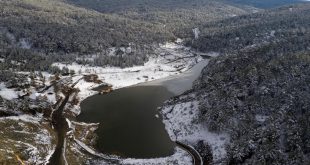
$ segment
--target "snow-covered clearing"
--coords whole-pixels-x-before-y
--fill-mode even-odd
[[[175,79],[175,76],[188,70],[199,62],[203,60],[200,56],[196,56],[187,48],[174,43],[170,43],[161,46],[157,51],[158,55],[150,58],[143,66],[136,66],[128,68],[106,67],[96,67],[79,65],[75,63],[69,64],[55,63],[54,66],[57,66],[61,69],[66,66],[69,70],[74,70],[77,75],[71,78],[74,83],[85,75],[94,74],[98,75],[99,79],[108,84],[112,85],[113,89],[117,89],[142,83],[151,81],[154,82],[162,80],[166,80],[170,78]],[[187,165],[192,163],[192,158],[187,152],[177,147],[174,154],[168,157],[149,159],[126,159],[120,160],[122,164],[160,164],[164,165],[169,164],[181,164]],[[82,100],[97,93],[91,89],[101,85],[90,82],[87,82],[82,79],[74,86],[80,89],[78,96]],[[186,81],[192,81],[197,78],[201,70],[207,63],[207,61],[201,65],[198,73],[189,72],[184,76],[177,77],[180,79],[186,79]],[[85,150],[94,155],[101,155],[86,145],[81,141],[74,138],[74,141]],[[67,119],[70,128],[74,129],[72,122]],[[191,88],[191,82],[187,88]],[[184,87],[184,84],[180,85]]]
[[[14,89],[10,89],[6,87],[4,83],[0,83],[0,96],[5,99],[10,100],[18,98],[18,94],[17,93]]]
[[[113,89],[117,89],[151,81],[167,87],[169,89],[176,90],[175,94],[179,94],[190,88],[193,82],[199,75],[201,70],[209,61],[205,61],[198,65],[199,69],[192,69],[199,72],[193,72],[188,70],[204,59],[200,56],[190,50],[190,49],[176,43],[168,43],[157,48],[156,53],[142,66],[135,66],[127,68],[86,66],[75,63],[70,64],[58,63],[54,63],[53,66],[57,66],[61,69],[66,67],[70,70],[74,70],[76,74],[73,76],[63,76],[60,81],[70,79],[69,83],[64,83],[69,85],[80,80],[75,87],[79,88],[78,97],[80,101],[98,92],[91,90],[102,84],[88,82],[81,78],[85,75],[95,74],[98,75],[98,79],[105,83],[112,85]],[[169,107],[165,107],[162,113],[168,116],[164,117],[164,121],[167,130],[172,139],[184,142],[193,145],[199,140],[205,140],[210,144],[214,152],[215,159],[222,158],[226,151],[223,148],[225,141],[229,139],[224,133],[220,135],[211,133],[203,126],[193,121],[198,117],[197,102],[189,102],[187,103],[181,103],[171,107],[173,109],[171,113],[166,112]],[[177,147],[174,154],[168,157],[149,159],[120,159],[121,164],[174,164],[187,165],[192,163],[192,157],[185,151]],[[30,88],[30,99],[36,99],[39,97],[46,97],[49,102],[56,103],[56,95],[61,96],[63,93],[55,93],[54,87],[50,87],[45,92],[40,92]],[[0,86],[0,96],[6,99],[13,99],[19,96],[13,89],[7,89],[3,83]],[[82,139],[73,138],[78,147],[82,148],[92,154],[101,157],[107,156],[97,152],[85,144]],[[33,138],[38,141],[41,145],[47,145],[48,138],[39,135]],[[22,116],[20,117],[11,117],[11,119],[40,122],[37,120]],[[51,84],[50,79],[51,75],[47,73],[41,73],[46,81],[45,84],[47,86]],[[78,114],[80,110],[80,105],[75,105],[71,110]],[[71,129],[74,129],[74,124],[67,119],[68,124]],[[45,161],[50,157],[53,152],[48,150]],[[178,85],[170,82],[174,79],[178,79]],[[210,56],[215,56],[218,54],[207,54]],[[183,87],[182,89],[174,88],[179,86]],[[36,82],[41,83],[41,79]],[[47,133],[44,130],[42,134]],[[67,135],[71,134],[69,131]]]
[[[39,123],[40,120],[41,122],[41,118],[36,117],[28,115],[19,115],[21,116],[16,116],[2,117],[1,116],[0,121],[11,120],[26,122],[39,124],[37,123]]]
[[[55,143],[55,136],[52,131],[46,128],[46,123],[42,123],[42,117],[37,117],[26,115],[19,115],[21,116],[4,117],[0,118],[0,125],[2,129],[0,133],[0,139],[1,149],[5,150],[5,153],[0,151],[0,158],[4,153],[6,157],[10,156],[15,159],[15,157],[20,157],[25,164],[45,164],[49,159],[51,153],[53,153],[56,146]]]
[[[73,82],[80,78],[84,75],[93,74],[97,74],[100,80],[101,80],[105,83],[112,85],[113,89],[117,89],[130,86],[137,84],[167,77],[179,74],[187,70],[203,59],[199,56],[196,56],[191,52],[189,48],[179,45],[175,43],[169,43],[162,45],[156,50],[156,55],[151,57],[143,66],[135,66],[126,68],[112,67],[102,67],[88,66],[80,65],[75,63],[69,64],[58,63],[54,63],[53,66],[57,66],[61,69],[66,66],[70,70],[74,70],[77,75],[73,78]],[[91,83],[82,80],[75,86],[81,90],[79,96],[82,100],[96,93],[96,92],[90,90],[99,84]]]
[[[164,107],[161,112],[163,116],[163,121],[165,125],[167,131],[172,140],[180,141],[191,145],[195,145],[199,140],[203,140],[210,145],[212,149],[214,162],[223,158],[226,156],[225,143],[229,141],[229,136],[224,133],[218,134],[209,132],[206,126],[199,122],[199,119],[198,101],[194,101],[182,102],[171,105]],[[186,96],[181,96],[186,97],[195,98],[195,95],[190,95]]]
[[[255,119],[259,122],[265,122],[268,118],[268,116],[262,115],[255,115]]]
[[[188,48],[176,43],[167,43],[161,46],[155,50],[156,54],[149,58],[149,61],[142,66],[135,66],[126,68],[112,67],[100,67],[84,65],[80,65],[76,63],[69,64],[59,63],[54,63],[53,66],[57,66],[61,69],[66,67],[70,70],[74,70],[76,74],[72,78],[72,82],[75,82],[80,79],[85,75],[95,74],[98,75],[98,79],[104,82],[104,83],[112,85],[112,89],[117,89],[155,80],[166,78],[173,75],[178,75],[188,70],[203,59],[198,55],[197,55]],[[88,97],[98,93],[92,89],[101,85],[91,82],[87,82],[83,79],[78,82],[75,87],[81,91],[77,95],[80,101],[81,101]],[[76,114],[80,114],[80,109],[79,105],[78,105],[70,110]],[[50,101],[55,101],[54,100],[53,100],[48,97]],[[46,95],[47,92],[42,94]]]
[[[203,60],[200,56],[194,56],[190,50],[177,44],[169,43],[165,45],[162,45],[158,51],[159,55],[155,57],[151,57],[147,63],[143,66],[136,66],[128,68],[106,67],[103,68],[99,67],[83,66],[75,63],[71,64],[66,64],[58,63],[52,64],[61,68],[66,67],[70,70],[74,70],[78,75],[72,78],[73,82],[77,81],[79,79],[84,75],[91,74],[97,74],[100,80],[111,85],[116,89],[142,83],[145,85],[162,85],[166,87],[176,94],[180,94],[186,90],[190,89],[194,80],[200,75],[201,69],[205,67],[208,63],[208,60],[202,62],[198,65],[195,64]],[[188,143],[191,145],[196,144],[197,141],[204,140],[210,144],[213,150],[214,158],[216,160],[224,157],[226,153],[224,149],[224,144],[230,138],[225,134],[218,134],[210,133],[204,126],[194,122],[198,116],[198,102],[189,102],[175,105],[172,112],[169,115],[166,110],[170,107],[166,107],[163,111],[163,115],[167,114],[168,118],[164,118],[164,122],[167,130],[172,140],[176,140]],[[162,158],[146,159],[126,159],[120,160],[122,164],[175,164],[187,165],[192,163],[192,158],[187,152],[177,147],[176,146],[175,153],[171,156]],[[82,100],[97,93],[91,89],[100,85],[82,80],[75,86],[80,89],[78,97]],[[75,142],[90,153],[97,155],[98,154],[79,140],[75,139]],[[209,54],[204,54],[211,57],[219,55],[216,53],[211,53]],[[197,68],[187,71],[195,65]],[[67,120],[71,128],[72,124]],[[192,56],[191,58],[182,58],[185,57],[189,57]]]
[[[82,142],[76,139],[73,140],[81,147],[89,153],[93,155],[97,155],[95,156],[106,158],[103,154],[97,152]]]
[[[1,97],[6,100],[13,100],[23,96],[29,96],[29,98],[33,100],[42,99],[42,98],[53,104],[56,103],[56,94],[54,91],[54,87],[51,87],[46,90],[45,89],[44,92],[42,88],[48,86],[52,83],[51,82],[53,76],[50,74],[46,72],[41,72],[35,71],[37,72],[34,72],[35,77],[32,79],[30,77],[31,73],[29,72],[16,72],[16,74],[22,75],[26,75],[28,76],[24,81],[17,84],[20,87],[8,88],[7,86],[7,82],[0,82],[0,97]],[[37,75],[42,75],[42,77],[41,77]],[[41,88],[42,89],[36,87],[43,87]],[[29,86],[27,87],[24,86]]]
[[[122,164],[133,165],[167,165],[171,164],[184,165],[188,165],[192,164],[192,159],[190,155],[185,151],[180,149],[181,148],[177,148],[176,147],[175,152],[172,156],[162,158],[146,159],[130,159],[132,158],[122,160],[121,162]]]
[[[163,86],[171,92],[175,94],[175,95],[179,95],[188,90],[192,88],[192,85],[195,80],[200,76],[201,71],[209,62],[209,60],[203,60],[190,69],[186,71],[181,74],[175,75],[160,79],[144,83],[137,85],[148,86],[155,86],[160,85],[158,86]]]

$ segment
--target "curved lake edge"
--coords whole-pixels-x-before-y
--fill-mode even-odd
[[[146,82],[141,83],[128,87],[139,86],[162,86],[166,88],[168,90],[176,95],[180,95],[188,90],[190,90],[192,87],[193,82],[198,79],[203,68],[204,68],[208,65],[209,61],[210,60],[203,60],[195,65],[190,69],[186,71],[176,75],[169,76],[164,78]]]
[[[174,93],[169,97],[164,99],[161,104],[162,104],[171,97],[179,95],[186,91],[191,89],[192,88],[192,84],[199,76],[203,68],[208,64],[209,60],[205,60],[195,65],[190,69],[184,72],[177,75],[173,75],[165,78],[155,80],[141,83],[117,89],[116,90],[111,93],[113,93],[124,90],[139,88],[164,88],[170,93]],[[88,97],[84,99],[81,103],[81,112],[82,112],[78,117],[77,115],[77,119],[80,123],[81,116],[85,115],[85,109],[82,108],[82,105],[85,101],[90,99],[94,97],[100,97],[104,95],[96,95],[96,94]],[[164,157],[169,156],[174,153],[172,153],[168,154],[155,156],[148,156],[144,157],[136,156],[129,155],[131,156],[125,156],[123,157],[140,158],[144,158],[149,159],[147,158]],[[121,155],[123,154],[117,154],[117,152],[113,153],[106,153],[99,150],[101,152],[105,154],[114,154],[123,156]],[[160,113],[155,114],[160,116],[159,119],[161,124],[163,125],[163,124]],[[89,120],[85,122],[95,123],[98,123],[98,121]],[[162,126],[164,131],[166,132],[167,131],[164,126]],[[108,94],[104,96],[108,97],[110,95]],[[169,140],[171,141],[170,138],[169,136]],[[174,144],[173,147],[175,147]],[[86,121],[81,121],[84,122]]]

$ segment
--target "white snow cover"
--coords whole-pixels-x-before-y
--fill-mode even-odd
[[[268,116],[260,115],[255,115],[255,119],[260,122],[265,122],[266,120],[267,118],[268,120]]]
[[[79,88],[80,92],[79,91],[78,95],[81,101],[82,100],[83,100],[88,97],[97,93],[97,92],[92,90],[92,88],[93,88],[99,85],[100,84],[98,84],[87,82],[82,79],[83,80],[81,80],[77,83],[75,87]],[[73,82],[75,82],[81,78],[83,76],[77,76],[72,78]]]
[[[172,156],[162,158],[146,159],[134,159],[130,158],[122,160],[121,162],[122,164],[131,165],[168,165],[172,164],[183,165],[188,165],[192,164],[192,159],[189,154],[185,151],[178,148],[177,149],[176,147],[175,152]]]
[[[189,48],[183,46],[175,43],[167,43],[161,46],[155,51],[160,55],[152,57],[142,66],[135,66],[126,68],[112,67],[94,67],[86,65],[80,65],[76,63],[68,64],[58,63],[54,63],[53,66],[57,66],[60,68],[66,67],[70,70],[75,70],[76,76],[72,77],[72,82],[75,82],[81,78],[85,75],[92,74],[97,74],[100,80],[101,80],[105,83],[112,85],[113,89],[117,89],[159,79],[165,78],[173,75],[177,75],[189,69],[203,59],[199,56],[193,57],[180,60],[175,60],[184,57],[188,57],[193,56],[193,52],[191,52]],[[98,92],[91,90],[101,84],[98,84],[87,82],[82,79],[77,83],[75,87],[80,89],[78,96],[81,101],[88,97],[93,95]],[[73,108],[72,111],[76,114],[80,114],[80,109],[79,105]]]
[[[54,63],[53,66],[57,66],[60,68],[66,67],[72,70],[81,75],[90,74],[98,74],[99,78],[106,83],[113,85],[113,88],[116,89],[129,86],[148,81],[159,79],[173,75],[178,74],[187,70],[198,62],[202,60],[201,58],[186,58],[186,60],[179,60],[169,63],[169,60],[173,60],[182,57],[192,56],[193,54],[186,47],[173,43],[168,43],[161,46],[158,51],[158,54],[165,54],[156,57],[152,57],[142,66],[137,66],[125,68],[113,67],[97,67],[85,66],[74,63],[70,64]],[[84,81],[82,87],[88,86],[91,84],[86,84]]]
[[[161,79],[176,75],[186,71],[202,60],[201,57],[186,58],[182,60],[173,60],[183,57],[194,56],[187,48],[173,43],[168,43],[160,47],[162,54],[159,56],[150,58],[149,61],[142,66],[136,66],[128,68],[106,67],[94,67],[79,65],[75,63],[70,64],[54,63],[53,65],[61,68],[66,67],[78,74],[72,78],[72,82],[75,82],[84,75],[91,74],[97,74],[100,80],[104,82],[112,85],[114,89],[121,88],[141,83],[149,81],[153,81],[157,79]],[[219,135],[208,132],[203,126],[196,123],[192,124],[193,120],[197,118],[198,112],[197,108],[198,106],[196,101],[192,103],[185,103],[181,105],[177,105],[169,118],[164,120],[165,125],[172,140],[176,140],[183,141],[194,144],[199,140],[206,140],[213,148],[215,157],[219,158],[226,154],[223,148],[225,142],[229,138],[224,134]],[[146,159],[127,159],[121,160],[121,164],[149,165],[154,164],[164,165],[169,164],[187,165],[192,164],[192,158],[187,152],[179,148],[175,148],[175,153],[171,156],[162,158]],[[96,94],[97,92],[90,90],[100,84],[91,83],[81,80],[74,86],[80,89],[78,96],[82,100],[92,95]],[[102,156],[102,155],[93,150],[82,142],[76,139],[74,139],[77,144],[93,155]],[[190,72],[186,73],[185,76],[173,77],[182,80],[180,83],[188,83],[183,79],[194,79],[191,77],[197,77],[201,71],[200,69],[198,74]],[[165,83],[156,81],[149,84],[160,84],[166,86]],[[197,67],[204,67],[209,61],[205,61]],[[178,135],[173,134],[174,130],[180,131]],[[175,94],[184,89],[175,89]],[[211,53],[210,56],[217,56],[217,53]],[[80,106],[77,106],[74,111],[78,111]],[[71,128],[72,126],[71,122],[67,120]],[[194,106],[193,112],[189,112]],[[169,78],[163,81],[169,81]],[[187,106],[187,110],[183,110],[184,107],[186,109]],[[165,108],[163,113],[166,113]],[[188,127],[193,124],[193,127]],[[171,88],[168,85],[167,88]]]
[[[66,67],[67,67],[71,70],[75,70],[76,74],[80,69],[82,73],[83,74],[98,74],[99,78],[100,79],[109,84],[112,84],[114,89],[116,89],[129,86],[143,82],[151,80],[158,79],[172,75],[178,73],[174,67],[173,69],[173,66],[166,65],[161,63],[156,59],[151,59],[143,66],[137,66],[123,69],[115,67],[104,67],[106,68],[96,67],[84,66],[74,63],[70,65],[69,65],[58,63],[52,65],[57,66],[61,68]],[[86,82],[85,81],[84,85],[88,85],[90,84],[85,84]],[[144,77],[148,75],[148,78]],[[161,69],[164,71],[159,71]]]
[[[21,130],[14,130],[16,128],[12,128],[12,130],[16,133],[20,134],[20,136],[27,135],[28,139],[26,139],[22,141],[10,139],[7,140],[11,142],[16,146],[24,146],[27,148],[25,151],[29,157],[25,162],[27,164],[46,164],[54,151],[56,146],[52,144],[52,139],[51,135],[48,130],[44,129],[44,127],[40,127],[40,122],[42,121],[42,117],[38,116],[34,117],[35,116],[25,115],[19,115],[21,116],[16,116],[4,117],[0,118],[0,122],[12,121],[16,121],[20,126]],[[31,127],[36,127],[41,128],[38,132],[33,133]],[[25,123],[29,123],[32,125],[29,127],[23,127],[27,124]],[[32,144],[32,141],[36,141],[34,142]],[[31,144],[28,142],[29,140]]]
[[[35,117],[28,115],[19,115],[21,116],[16,116],[2,117],[1,116],[0,121],[9,120],[16,120],[25,122],[34,123],[38,124],[41,119],[37,117]]]
[[[37,133],[35,137],[36,143],[41,144],[47,144],[47,145],[51,143],[52,140],[50,135],[48,131],[44,129],[43,131],[42,129],[38,135]]]
[[[93,155],[95,155],[99,157],[102,157],[102,154],[100,153],[98,153],[91,148],[87,146],[87,145],[80,141],[74,138],[74,141],[81,147],[85,150]]]
[[[193,32],[196,40],[197,39],[199,38],[200,31],[199,28],[195,28],[192,30]]]
[[[190,69],[186,71],[181,74],[175,75],[160,79],[144,83],[140,84],[137,85],[142,86],[162,86],[166,88],[168,90],[176,95],[180,95],[186,91],[192,88],[193,83],[200,75],[201,71],[209,62],[209,60],[203,60],[194,66]]]
[[[44,163],[45,161],[44,165],[48,164],[50,159],[55,151],[56,147],[56,145],[53,149],[48,151],[48,155],[46,157]]]
[[[5,99],[8,100],[10,100],[18,98],[17,92],[15,91],[13,90],[15,89],[8,89],[5,85],[4,83],[0,83],[0,96]]]
[[[51,104],[55,104],[57,102],[56,99],[56,94],[54,90],[54,87],[50,87],[49,89],[42,93],[37,93],[39,92],[34,89],[33,88],[29,97],[30,98],[34,100],[38,98],[36,97],[46,97],[48,102],[53,103]]]
[[[20,47],[24,49],[30,49],[32,45],[31,46],[31,42],[30,44],[25,38],[21,38],[23,39],[20,39],[19,44]]]
[[[18,91],[18,90],[13,88],[11,89],[6,87],[5,83],[4,82],[0,82],[0,97],[1,97],[7,100],[10,100],[18,98],[18,96],[21,96],[26,94],[25,90],[30,94],[29,97],[30,98],[34,100],[38,98],[36,97],[46,97],[49,102],[54,104],[55,102],[56,104],[56,95],[54,91],[54,87],[51,87],[46,91],[42,93],[38,93],[37,89],[33,87],[30,87],[30,88]],[[47,80],[45,83],[45,85],[50,85],[50,79],[52,76],[52,75],[46,72],[40,72],[45,78]],[[19,74],[31,74],[28,72],[16,72]],[[39,83],[43,84],[43,82],[41,82],[41,80],[36,79],[36,82]],[[39,73],[38,71],[34,72],[37,74]],[[29,83],[30,82],[30,78],[28,78]]]
[[[172,140],[176,140],[194,145],[200,140],[206,141],[210,145],[212,149],[214,162],[223,158],[226,156],[225,143],[229,141],[229,135],[224,133],[218,134],[209,132],[206,126],[199,122],[198,121],[199,114],[198,105],[198,101],[190,101],[183,103],[178,103],[175,105],[165,106],[161,112],[163,116],[163,121],[165,125],[167,131]],[[194,95],[190,97],[195,97]]]

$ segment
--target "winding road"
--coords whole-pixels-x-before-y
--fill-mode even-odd
[[[194,148],[190,146],[185,144],[178,141],[175,141],[176,145],[190,154],[192,158],[193,162],[194,165],[203,165],[203,160],[199,153]]]

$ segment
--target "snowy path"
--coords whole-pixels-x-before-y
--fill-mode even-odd
[[[197,152],[194,148],[182,143],[178,141],[174,142],[178,145],[177,146],[181,148],[187,152],[192,156],[193,161],[193,165],[203,165],[203,160],[198,151]]]

